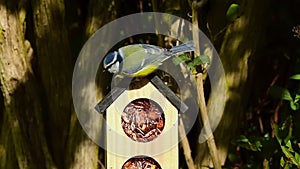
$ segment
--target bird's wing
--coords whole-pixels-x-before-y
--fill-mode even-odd
[[[131,45],[123,47],[120,49],[124,56],[124,61],[122,71],[127,74],[133,74],[138,72],[146,67],[149,67],[150,64],[153,69],[153,67],[157,67],[165,60],[171,56],[171,53],[160,47],[152,45],[144,44],[138,44],[134,45]]]
[[[132,74],[134,73],[141,68],[141,65],[144,61],[146,54],[145,50],[139,45],[138,44],[136,45],[131,45],[125,46],[119,49],[119,51],[120,55],[125,59],[123,59],[122,68],[122,72],[126,74]]]

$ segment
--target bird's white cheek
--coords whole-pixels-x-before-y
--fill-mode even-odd
[[[119,72],[119,62],[117,62],[111,66],[112,67],[107,70],[112,73],[115,73]]]

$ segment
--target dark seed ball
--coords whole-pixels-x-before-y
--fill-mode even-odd
[[[157,161],[156,162],[153,158],[144,156],[140,156],[131,158],[127,161],[126,161],[122,167],[122,169],[161,169],[161,168]]]
[[[124,131],[127,136],[136,141],[143,142],[148,142],[154,139],[159,136],[164,127],[165,123],[165,119],[164,114],[161,107],[155,102],[151,100],[147,99],[137,99],[128,104],[124,109],[121,116],[121,124]]]

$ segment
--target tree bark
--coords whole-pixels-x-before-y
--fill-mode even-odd
[[[17,168],[24,169],[51,168],[56,168],[53,163],[49,153],[44,133],[44,128],[41,115],[43,112],[41,102],[40,91],[33,71],[31,62],[33,57],[32,53],[32,49],[29,41],[25,40],[25,31],[26,1],[16,1],[0,0],[0,7],[0,61],[0,85],[3,96],[4,104],[4,113],[2,114],[3,122],[1,128],[0,164],[2,168],[13,169]]]
[[[104,156],[105,156],[104,151],[98,151],[101,150],[90,138],[89,139],[82,129],[75,113],[73,113],[71,119],[70,136],[68,141],[67,160],[69,165],[70,163],[70,168],[75,169],[87,168],[91,169],[102,168],[105,162]],[[116,12],[115,1],[103,0],[90,0],[88,7],[88,14],[86,20],[86,28],[82,39],[86,40],[102,26],[116,18]],[[87,91],[85,95],[87,98],[89,94],[94,93],[98,93],[98,97],[97,99],[101,100],[105,94],[105,90],[108,84],[107,78],[100,77],[101,79],[101,84],[98,84],[100,90],[96,91]],[[82,67],[83,71],[87,71],[90,67]],[[98,127],[101,128],[103,124],[97,124]],[[101,66],[99,72],[103,72]],[[73,148],[79,145],[76,149]],[[71,156],[74,159],[70,159]],[[89,80],[87,79],[81,79],[84,80]],[[99,79],[95,82],[100,81]],[[95,118],[95,122],[97,121]]]
[[[45,107],[47,111],[44,115],[46,128],[48,135],[48,143],[55,162],[59,168],[64,168],[65,159],[64,155],[69,129],[70,116],[73,111],[72,105],[71,92],[72,62],[68,39],[68,34],[66,30],[65,18],[65,9],[63,0],[32,0],[31,3],[33,14],[35,44],[38,63],[38,69],[44,91],[45,97],[44,103],[46,103]]]

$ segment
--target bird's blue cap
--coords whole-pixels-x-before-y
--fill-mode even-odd
[[[117,56],[118,54],[115,50],[114,52],[110,52],[109,55],[108,53],[104,59],[103,64],[105,69],[110,66],[114,64],[117,60]]]

